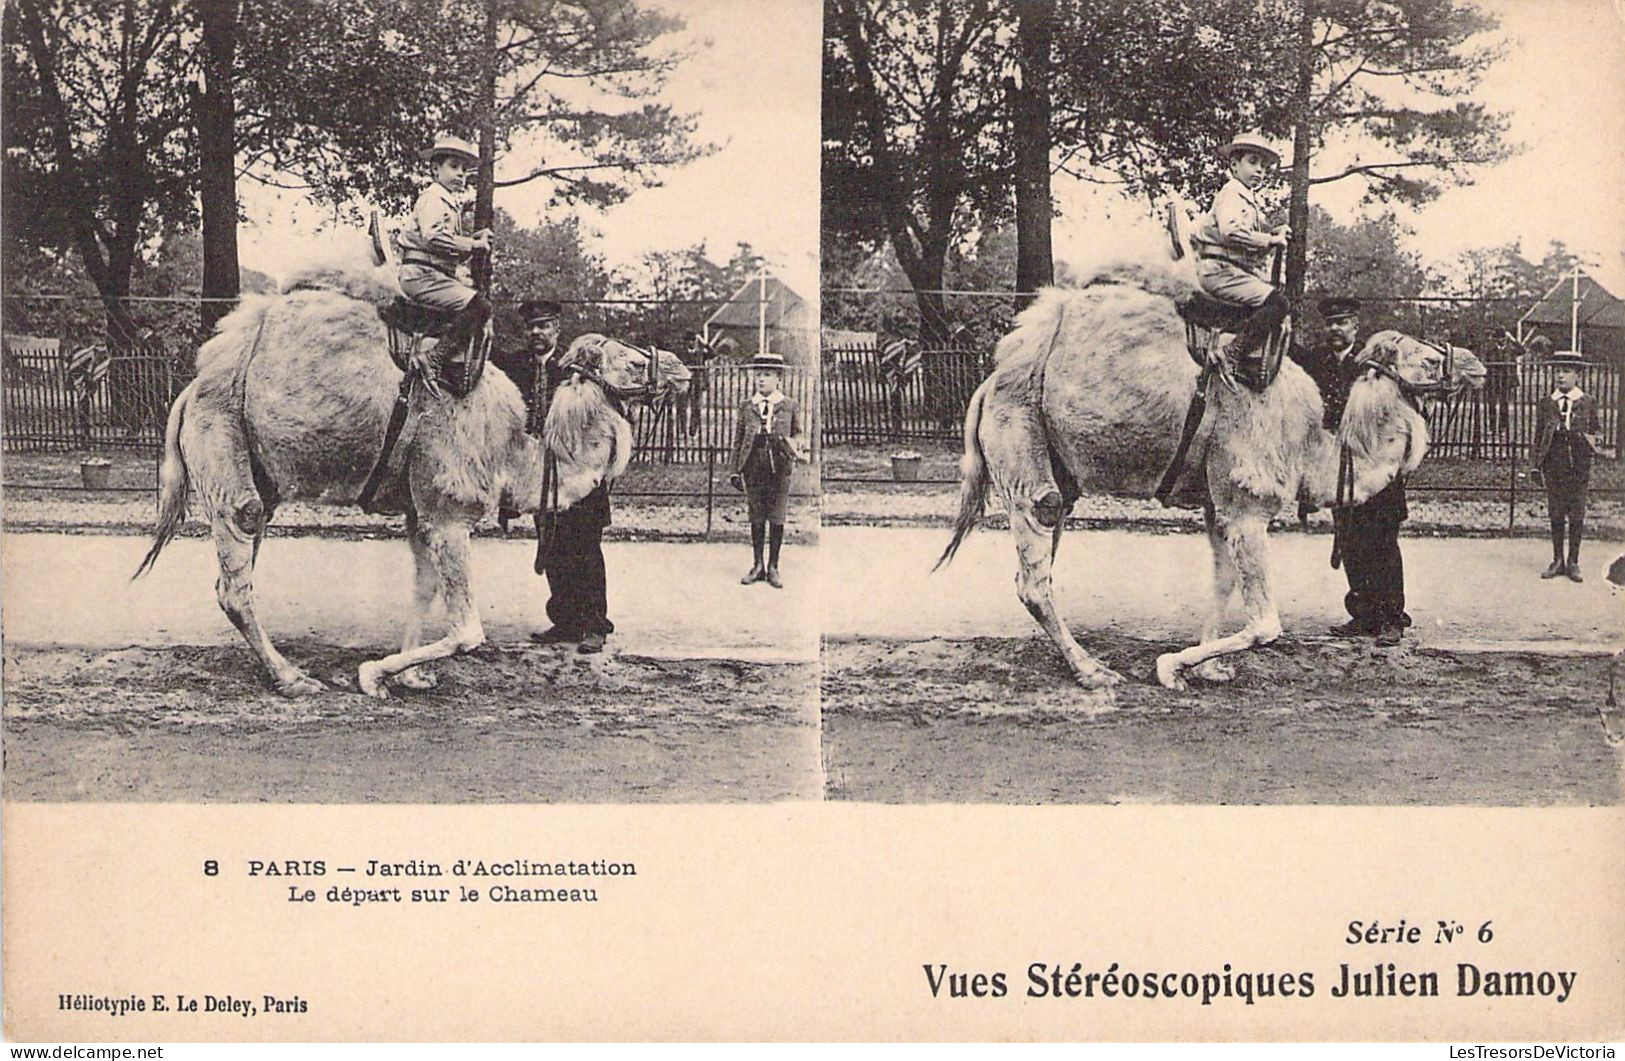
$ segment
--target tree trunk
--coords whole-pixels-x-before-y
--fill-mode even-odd
[[[1050,148],[1051,101],[1050,92],[1051,47],[1054,15],[1051,0],[1025,0],[1018,8],[1017,48],[1020,59],[1021,82],[1011,94],[1012,128],[1015,156],[1015,202],[1017,233],[1017,291],[1028,295],[1053,282],[1053,258],[1051,238],[1053,207],[1051,195]]]
[[[494,166],[496,143],[495,127],[498,18],[496,0],[486,0],[481,49],[479,94],[476,116],[479,140],[480,166],[476,182],[475,229],[494,228]],[[492,263],[489,256],[477,255],[473,263],[475,286],[483,292],[490,292],[492,276]]]
[[[1291,103],[1291,116],[1294,136],[1290,183],[1290,196],[1288,221],[1292,234],[1286,257],[1285,294],[1294,308],[1301,305],[1306,285],[1309,239],[1309,187],[1313,124],[1312,103],[1315,60],[1312,5],[1315,0],[1301,0],[1298,29],[1296,82]]]
[[[196,98],[196,122],[200,154],[200,191],[202,215],[202,336],[209,335],[219,319],[231,310],[240,291],[237,233],[238,207],[235,191],[234,69],[238,0],[215,0],[201,6],[203,25],[203,88]]]

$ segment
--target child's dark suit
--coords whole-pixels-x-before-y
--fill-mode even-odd
[[[1537,408],[1537,426],[1534,462],[1543,475],[1548,498],[1552,536],[1554,565],[1566,563],[1571,569],[1578,566],[1591,464],[1593,453],[1590,438],[1600,430],[1596,403],[1590,396],[1575,388],[1565,392],[1553,392],[1541,400]],[[1567,556],[1563,552],[1565,525],[1567,532]]]

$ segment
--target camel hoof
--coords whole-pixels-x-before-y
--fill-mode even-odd
[[[1085,689],[1106,689],[1124,683],[1124,677],[1109,668],[1097,664],[1087,669],[1078,669],[1075,673],[1078,684]]]
[[[422,691],[431,690],[437,688],[439,683],[439,676],[434,670],[427,667],[420,666],[410,668],[400,673],[396,678],[396,684],[404,688]]]
[[[1192,669],[1191,673],[1196,677],[1208,682],[1217,683],[1226,683],[1234,680],[1236,672],[1234,665],[1229,661],[1219,658],[1212,658]]]
[[[325,687],[321,681],[302,672],[296,672],[292,677],[286,680],[277,682],[276,689],[279,694],[288,698],[296,698],[313,695],[323,692]]]
[[[362,663],[358,670],[358,683],[362,692],[371,697],[382,700],[389,698],[389,694],[384,682],[385,675],[381,667],[374,661]]]
[[[1170,653],[1159,656],[1156,665],[1156,673],[1159,683],[1167,688],[1185,692],[1189,686],[1180,672],[1181,668],[1176,659],[1174,654]]]

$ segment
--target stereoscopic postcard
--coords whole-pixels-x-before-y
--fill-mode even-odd
[[[1625,637],[1625,14],[1611,0],[769,0],[217,0],[196,4],[23,0],[5,7],[1,250],[4,1034],[28,1043],[625,1040],[1531,1041],[1603,1058],[1625,1034],[1625,723],[1616,692]]]

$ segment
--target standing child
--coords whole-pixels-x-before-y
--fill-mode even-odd
[[[764,580],[774,588],[783,588],[778,568],[794,462],[805,460],[804,422],[798,404],[782,392],[781,384],[785,361],[781,354],[762,352],[746,366],[753,371],[755,391],[741,403],[737,415],[738,426],[730,483],[746,492],[754,558],[752,569],[740,581],[745,585]],[[768,551],[764,565],[764,544]]]
[[[1554,390],[1538,405],[1535,462],[1543,477],[1548,499],[1554,560],[1540,577],[1548,579],[1566,575],[1571,581],[1582,582],[1579,560],[1592,455],[1599,444],[1599,419],[1595,401],[1579,388],[1579,371],[1584,359],[1577,351],[1559,351],[1550,356],[1554,371]],[[1565,528],[1568,551],[1565,559]]]

